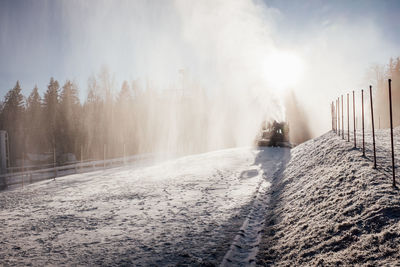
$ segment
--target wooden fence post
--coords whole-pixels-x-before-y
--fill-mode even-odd
[[[344,115],[343,100],[343,95],[341,95],[342,112],[342,139],[344,139]]]
[[[396,186],[395,177],[395,168],[394,151],[393,133],[392,110],[392,103],[391,86],[391,79],[388,80],[389,89],[389,93],[390,111],[390,127],[391,141],[392,159],[392,168],[393,180],[393,184],[394,188]]]
[[[340,108],[339,97],[336,101],[337,106],[338,108],[337,107],[338,115],[338,134],[340,138]]]
[[[380,116],[379,114],[378,121],[378,129],[381,129],[381,121]]]
[[[80,170],[82,171],[83,165],[83,147],[81,144],[80,151],[81,152],[80,155],[81,153],[80,158],[80,164],[81,162],[80,166]]]
[[[362,98],[362,144],[363,148],[362,149],[364,158],[365,156],[365,143],[364,126],[364,91],[362,88],[361,92]]]
[[[354,148],[356,148],[356,126],[355,111],[355,93],[353,89],[353,114],[354,130]]]
[[[370,97],[371,111],[372,127],[373,146],[374,160],[374,166],[375,170],[377,168],[376,159],[376,154],[375,141],[374,124],[373,106],[372,90],[372,86],[371,85],[369,86],[370,92]]]
[[[338,132],[338,112],[337,107],[338,109],[337,105],[337,101],[335,98],[335,108],[336,106],[335,111],[335,121],[336,135]]]
[[[24,185],[24,174],[25,164],[24,159],[25,161],[24,153],[22,153],[22,188]]]
[[[124,142],[123,150],[124,156],[123,154],[124,158],[124,164],[126,164],[126,145]]]
[[[106,165],[106,147],[107,149],[106,144],[104,144],[103,149],[103,166],[105,169]]]
[[[347,128],[348,132],[347,130],[348,140],[347,139],[348,143],[350,141],[350,137],[349,124],[350,126],[349,121],[349,93],[347,93],[347,121],[348,123]]]
[[[330,105],[331,113],[331,130],[334,131],[334,121],[333,108],[334,110],[333,105],[333,100]]]
[[[334,122],[335,126],[335,133],[337,133],[337,117],[336,104],[336,100],[335,98],[335,103],[333,108],[336,110],[334,110],[335,112],[335,116],[334,114],[335,118]]]
[[[54,145],[53,150],[53,164],[55,176],[54,179],[57,177],[56,161],[56,150]]]

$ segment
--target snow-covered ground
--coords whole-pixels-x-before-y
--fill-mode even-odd
[[[219,151],[172,160],[146,167],[128,166],[82,174],[77,174],[38,183],[0,193],[0,265],[80,265],[218,265],[225,259],[241,264],[251,261],[254,262],[260,227],[264,218],[262,210],[266,205],[260,203],[260,195],[265,194],[274,173],[289,157],[290,149],[270,148],[259,150],[248,148],[239,148]],[[233,240],[247,250],[243,251],[234,251],[230,248]],[[235,239],[239,232],[247,237],[242,240]]]
[[[400,264],[400,189],[392,187],[389,130],[379,130],[376,137],[378,168],[373,170],[371,134],[366,135],[366,157],[361,157],[361,134],[357,136],[357,148],[331,132],[302,144],[293,149],[273,148],[258,149],[244,148],[232,149],[185,157],[147,166],[128,166],[59,178],[0,193],[0,265],[114,265],[220,265],[224,266],[265,265],[288,266],[341,265],[395,266]],[[396,165],[400,163],[400,128],[396,128],[395,135]]]
[[[373,169],[371,133],[366,134],[366,157],[362,157],[360,147],[362,143],[361,135],[356,136],[358,148],[354,150],[353,137],[351,132],[351,142],[347,142],[331,132],[302,144],[291,151],[291,158],[287,165],[274,178],[271,183],[270,201],[265,216],[264,234],[260,246],[260,252],[257,256],[257,263],[261,265],[292,266],[312,266],[316,265],[341,266],[357,265],[378,266],[400,266],[400,189],[392,187],[392,176],[389,130],[379,130],[376,137],[378,169]],[[400,128],[396,128],[395,135],[396,163],[398,167],[400,156]],[[400,181],[400,174],[397,175],[398,186]]]

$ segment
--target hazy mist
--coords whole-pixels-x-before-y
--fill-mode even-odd
[[[54,59],[50,59],[51,53],[39,63],[32,60],[26,61],[27,67],[42,73],[32,78],[21,77],[23,90],[30,90],[31,83],[38,83],[42,93],[50,75],[59,80],[72,79],[79,88],[81,103],[85,102],[88,94],[88,77],[95,77],[105,65],[109,71],[110,79],[107,88],[112,99],[116,99],[124,81],[135,84],[147,97],[140,98],[137,109],[126,107],[121,122],[130,120],[129,112],[136,112],[137,124],[132,126],[140,140],[135,152],[162,151],[187,153],[212,150],[224,147],[252,145],[263,120],[290,120],[291,136],[299,142],[327,131],[331,128],[330,104],[338,95],[356,89],[366,88],[369,83],[365,78],[366,69],[375,62],[386,62],[389,57],[399,54],[398,47],[386,38],[375,21],[363,16],[336,16],[325,12],[330,9],[328,3],[321,19],[310,17],[297,18],[304,28],[288,28],[290,16],[284,9],[270,6],[268,1],[239,0],[235,1],[66,1],[60,2],[44,1],[35,9],[41,21],[33,21],[33,29],[47,22],[41,14],[55,12],[47,21],[53,21],[62,32],[52,32],[51,25],[47,25],[38,35],[29,35],[25,41],[37,44],[30,55],[37,54],[46,57],[46,43],[54,40],[52,48],[60,56],[56,63],[62,67],[47,72]],[[8,34],[10,25],[0,27],[2,39]],[[17,46],[21,56],[25,53],[21,46]],[[118,131],[113,129],[111,135],[118,135]],[[8,14],[9,24],[14,20]],[[116,122],[112,118],[111,129]]]

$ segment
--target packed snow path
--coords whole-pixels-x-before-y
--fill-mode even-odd
[[[290,153],[289,149],[271,148],[260,150],[247,148],[218,151],[169,161],[149,167],[137,167],[129,166],[83,174],[79,174],[33,184],[21,189],[0,192],[0,265],[26,265],[30,263],[34,265],[146,265],[216,265],[220,264],[250,212],[257,213],[257,195],[261,194],[260,185],[265,184],[282,161],[286,161]],[[248,250],[242,258],[247,258],[252,251]]]
[[[255,265],[257,254],[265,219],[264,217],[267,205],[269,204],[268,190],[271,184],[265,181],[262,181],[250,212],[244,222],[224,258],[220,266],[240,266]]]
[[[290,158],[290,150],[288,149],[279,148],[274,151],[276,157],[282,159],[279,161],[271,161],[266,158],[261,161],[267,166],[261,169],[266,169],[269,173],[263,174],[264,178],[260,182],[257,192],[254,196],[254,200],[250,211],[231,245],[229,250],[225,255],[223,260],[220,266],[254,266],[256,262],[256,258],[263,231],[265,219],[265,214],[270,202],[270,196],[271,182],[272,180],[280,177],[279,171],[282,171],[282,167]],[[265,151],[271,150],[271,148],[266,148]],[[270,163],[275,163],[274,165]]]

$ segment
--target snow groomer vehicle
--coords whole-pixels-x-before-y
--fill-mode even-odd
[[[284,122],[279,122],[275,121],[266,123],[265,120],[262,125],[261,131],[259,135],[257,136],[256,141],[256,145],[260,147],[287,147],[292,148],[293,146],[289,141],[289,127],[288,123]]]

